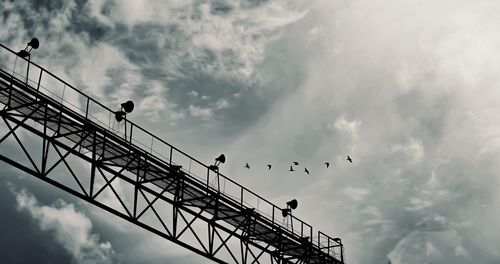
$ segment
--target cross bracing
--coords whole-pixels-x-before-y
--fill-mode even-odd
[[[188,155],[128,120],[118,124],[113,121],[113,111],[73,87],[38,65],[19,57],[1,43],[0,104],[3,108],[0,112],[2,126],[0,130],[0,159],[10,165],[76,196],[130,222],[218,263],[343,263],[343,246],[340,239],[332,238],[321,232],[313,232],[313,227],[292,215],[284,218],[280,215],[282,209]],[[38,140],[37,151],[33,151],[33,145],[27,145],[27,135]]]

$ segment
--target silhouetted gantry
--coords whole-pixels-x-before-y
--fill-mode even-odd
[[[133,104],[125,102],[118,111],[114,111],[86,95],[38,65],[29,61],[30,55],[18,54],[1,44],[0,53],[0,97],[2,124],[0,131],[0,160],[26,173],[46,182],[151,232],[218,263],[343,263],[343,244],[339,238],[333,238],[313,228],[293,215],[291,210],[297,207],[297,200],[288,201],[285,209],[277,206],[219,173],[219,165],[225,162],[225,156],[219,156],[214,164],[207,165],[190,156],[128,120],[126,115],[133,110]]]

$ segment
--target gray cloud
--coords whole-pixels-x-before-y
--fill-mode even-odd
[[[4,214],[0,221],[2,225],[1,228],[2,235],[0,238],[0,245],[2,248],[2,261],[6,263],[32,263],[36,262],[41,263],[67,263],[71,262],[72,258],[68,252],[67,252],[55,242],[53,237],[49,233],[41,232],[39,228],[33,224],[32,220],[24,215],[17,212],[16,207],[16,202],[15,198],[10,192],[6,181],[13,181],[20,178],[16,174],[11,172],[9,169],[2,166],[3,172],[0,187],[0,197],[1,199],[0,208]],[[30,185],[25,180],[23,184]]]
[[[8,27],[0,35],[11,45],[23,43],[32,35],[47,31],[46,46],[37,51],[38,58],[110,105],[116,105],[125,97],[136,97],[141,110],[133,117],[201,159],[211,162],[220,151],[228,154],[228,161],[221,170],[236,180],[279,203],[294,197],[300,200],[296,215],[330,234],[345,238],[348,263],[386,263],[389,257],[393,264],[419,262],[496,263],[500,258],[497,246],[499,234],[492,229],[498,222],[499,197],[496,191],[500,129],[497,125],[500,63],[496,50],[500,41],[497,29],[500,22],[494,12],[500,7],[493,1],[447,1],[436,3],[429,1],[303,1],[291,6],[281,1],[173,1],[148,5],[134,1],[93,1],[86,4],[53,5],[48,12],[37,6],[13,9],[10,1],[5,6],[3,20]],[[312,171],[311,175],[285,174],[291,160],[298,160]],[[327,171],[321,164],[327,160],[333,162],[333,169]],[[254,165],[251,171],[241,168],[245,161]],[[273,170],[268,173],[263,165],[273,162]],[[348,153],[355,162],[351,165],[344,160]]]
[[[101,242],[98,235],[91,233],[92,229],[92,224],[90,219],[80,212],[77,211],[73,205],[60,200],[55,205],[51,206],[40,205],[36,198],[24,189],[18,192],[13,189],[11,190],[15,194],[18,207],[18,210],[26,211],[35,220],[42,231],[48,232],[52,232],[60,245],[72,256],[74,261],[79,264],[90,263],[118,263],[118,259],[109,242]]]

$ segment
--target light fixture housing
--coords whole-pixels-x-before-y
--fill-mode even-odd
[[[226,159],[225,155],[223,154],[221,154],[221,155],[216,158],[215,157],[215,161],[214,165],[209,166],[209,169],[212,168],[216,167],[217,169],[213,171],[218,171],[218,167],[221,163],[225,163]]]
[[[20,51],[16,53],[19,56],[23,58],[30,57],[30,53],[32,49],[37,49],[39,46],[39,42],[37,38],[31,38],[33,39],[29,42],[28,42],[26,47],[24,50],[20,50]],[[27,49],[30,48],[29,50]]]
[[[126,115],[126,113],[125,112],[120,110],[121,111],[117,111],[113,114],[115,114],[115,119],[119,122],[123,121],[125,119]]]
[[[32,40],[27,44],[27,48],[28,46],[31,47],[33,49],[37,49],[39,46],[39,40],[36,38],[32,38]]]
[[[17,55],[23,58],[29,57],[30,55],[31,54],[27,51],[25,50],[21,50],[15,54],[17,54]]]
[[[284,217],[288,217],[286,216],[290,215],[291,211],[291,209],[287,208],[286,209],[282,209],[282,216]]]
[[[223,154],[220,155],[220,156],[215,159],[215,161],[221,163],[225,163],[226,159],[225,155]]]
[[[291,215],[291,211],[297,208],[298,206],[298,201],[295,199],[289,200],[291,201],[286,202],[287,207],[286,209],[282,209],[282,215],[283,217],[287,217],[287,216]]]
[[[298,203],[296,199],[292,199],[294,200],[289,201],[286,203],[288,208],[293,209],[293,210],[297,208],[298,207]]]
[[[134,108],[134,103],[130,100],[126,102],[121,104],[121,110],[114,112],[115,116],[115,119],[119,122],[124,121],[122,120],[126,119],[126,114],[132,112]]]
[[[121,104],[122,109],[127,113],[131,113],[132,112],[134,108],[134,103],[130,100],[126,102]]]

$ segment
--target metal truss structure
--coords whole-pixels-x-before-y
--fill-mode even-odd
[[[314,233],[311,226],[292,215],[282,218],[282,209],[226,177],[126,119],[119,123],[114,121],[114,111],[81,92],[38,65],[18,56],[10,49],[0,44],[0,102],[3,107],[0,111],[0,160],[28,174],[38,178],[111,213],[211,260],[217,263],[327,263],[336,264],[344,263],[343,244],[339,238],[332,238],[321,232]]]

